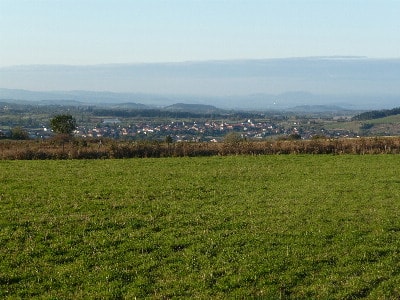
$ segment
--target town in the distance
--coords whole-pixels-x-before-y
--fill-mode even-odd
[[[48,102],[44,101],[38,102],[20,101],[1,99],[0,104],[0,139],[46,139],[55,135],[51,130],[50,119],[57,114],[69,114],[75,118],[77,127],[74,133],[74,137],[101,139],[105,138],[129,140],[164,140],[169,137],[176,142],[217,142],[223,140],[225,136],[233,132],[248,140],[287,139],[344,138],[353,138],[365,136],[391,136],[400,134],[400,108],[371,111],[360,111],[320,105],[296,107],[290,110],[241,111],[237,110],[223,110],[210,105],[192,104],[176,104],[160,108],[153,107],[145,108],[137,104],[130,103],[107,105],[88,105],[76,103]]]

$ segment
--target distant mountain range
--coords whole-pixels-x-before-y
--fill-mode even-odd
[[[396,107],[400,102],[400,59],[371,59],[359,57],[314,57],[302,58],[192,62],[175,63],[127,64],[80,66],[46,65],[0,67],[0,99],[39,101],[45,100],[58,101],[64,100],[98,104],[133,103],[140,105],[164,107],[178,103],[211,105],[225,109],[286,109],[291,107],[309,105],[339,106],[348,109],[380,109]]]
[[[198,110],[202,113],[218,110],[270,110],[302,112],[319,112],[349,110],[364,110],[390,108],[398,106],[400,97],[394,96],[354,96],[348,97],[340,96],[318,95],[302,92],[295,92],[276,95],[262,94],[225,97],[204,97],[188,95],[189,96],[175,95],[159,95],[128,93],[97,92],[83,91],[74,91],[42,92],[22,90],[6,89],[0,88],[0,102],[11,102],[23,104],[48,105],[81,106],[104,106],[122,109],[141,109],[162,108],[167,110],[184,111],[194,111]]]

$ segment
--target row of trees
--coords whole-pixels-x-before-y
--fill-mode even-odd
[[[6,133],[0,132],[0,139],[6,139],[21,140],[25,140],[29,139],[29,135],[27,131],[21,127],[18,126],[13,128],[8,132]]]

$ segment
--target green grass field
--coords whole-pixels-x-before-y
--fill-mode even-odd
[[[400,156],[393,155],[343,156],[288,155],[284,156],[232,156],[228,157],[107,160],[23,161],[0,161],[0,298],[81,299],[168,299],[172,298],[223,299],[231,298],[294,299],[400,299]]]

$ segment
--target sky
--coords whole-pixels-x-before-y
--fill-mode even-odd
[[[318,56],[365,56],[373,58],[400,58],[400,0],[242,0],[197,0],[17,0],[0,0],[0,67],[19,65],[53,64],[74,65],[85,65],[119,63],[139,63],[247,59],[259,59]]]

